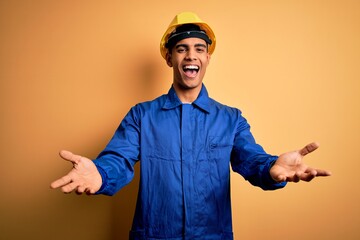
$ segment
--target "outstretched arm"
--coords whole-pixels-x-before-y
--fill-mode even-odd
[[[270,170],[270,174],[273,179],[278,182],[299,182],[300,180],[305,181],[310,181],[314,178],[320,176],[330,176],[332,173],[326,170],[318,169],[308,166],[303,162],[303,157],[312,152],[316,150],[320,146],[316,143],[310,143],[303,148],[297,151],[288,152],[281,155],[279,157],[274,164]]]
[[[84,193],[90,194],[94,194],[101,188],[102,182],[102,178],[95,165],[92,160],[72,153],[64,150],[60,152],[60,156],[65,160],[69,161],[73,163],[73,167],[71,171],[66,175],[58,179],[51,183],[51,189],[60,188],[65,193],[69,193],[75,190],[79,194]]]

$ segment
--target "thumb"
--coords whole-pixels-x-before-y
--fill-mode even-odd
[[[61,150],[59,153],[59,154],[63,159],[71,162],[75,164],[79,163],[80,159],[81,161],[82,156],[73,154],[72,152],[65,150]]]
[[[316,142],[314,142],[309,144],[308,144],[303,148],[299,150],[299,153],[303,156],[304,156],[316,150],[319,146],[320,145]]]

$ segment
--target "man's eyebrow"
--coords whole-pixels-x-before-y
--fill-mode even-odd
[[[174,47],[176,48],[185,47],[183,48],[187,48],[190,46],[186,44],[178,44]]]
[[[175,47],[176,49],[181,47],[188,48],[189,48],[189,45],[187,44],[177,44]],[[207,46],[205,44],[201,43],[198,43],[193,46],[198,47],[202,47],[206,48]]]
[[[195,43],[195,47],[202,47],[206,48],[207,46],[206,45],[201,43],[197,43],[196,45]]]

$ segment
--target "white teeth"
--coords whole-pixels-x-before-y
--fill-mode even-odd
[[[184,66],[184,70],[189,70],[187,69],[192,70],[197,70],[200,68],[198,66],[192,65],[186,65],[188,66]]]

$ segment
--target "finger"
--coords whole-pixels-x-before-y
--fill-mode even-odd
[[[301,177],[301,174],[300,173],[296,173],[296,175],[295,173],[292,179],[292,181],[296,183],[300,181]]]
[[[308,182],[312,180],[314,178],[315,178],[317,173],[316,170],[312,170],[307,172],[306,172],[301,175],[301,180],[304,181]]]
[[[80,195],[86,191],[86,187],[85,186],[81,186],[81,185],[77,187],[76,193]]]
[[[86,192],[87,195],[92,195],[96,193],[97,192],[93,189],[87,189]]]
[[[70,193],[75,190],[78,186],[79,185],[75,182],[72,182],[66,185],[61,188],[62,192],[66,193]]]
[[[282,175],[279,175],[274,178],[273,179],[277,182],[285,182],[286,180],[286,176]]]
[[[302,181],[310,182],[311,180],[315,178],[315,175],[311,174],[303,174],[301,178]]]
[[[72,181],[70,176],[66,175],[59,179],[54,181],[54,182],[51,183],[50,187],[54,189],[60,187],[61,187],[71,182]]]
[[[301,180],[309,182],[316,177],[326,176],[330,176],[331,174],[331,172],[325,170],[315,169],[311,169],[302,174],[301,179]]]
[[[320,169],[316,169],[317,173],[316,176],[330,176],[333,174],[329,171]]]
[[[304,156],[316,150],[319,146],[319,144],[315,142],[314,142],[312,143],[311,143],[307,145],[303,148],[300,151],[299,149],[299,153],[303,156]]]
[[[60,151],[59,155],[65,160],[69,161],[75,164],[78,164],[82,157],[83,156],[73,154],[72,152],[65,150],[61,150],[63,151]]]

